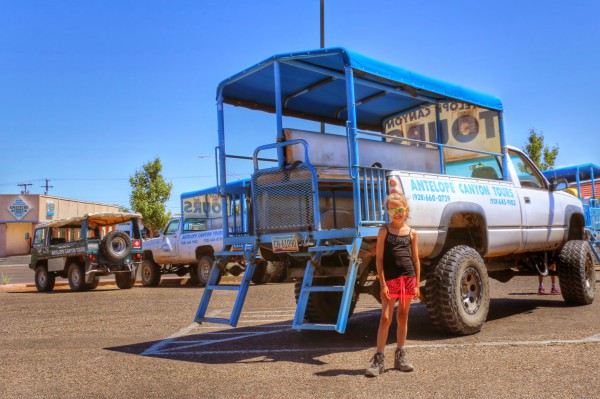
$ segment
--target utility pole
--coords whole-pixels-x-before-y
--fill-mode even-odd
[[[321,49],[325,47],[325,30],[324,32],[325,15],[324,4],[325,0],[320,0],[320,47]],[[324,134],[325,132],[325,123],[321,122],[321,133]]]
[[[33,185],[30,183],[22,183],[17,185],[24,188],[21,190],[21,194],[29,194],[28,187]]]
[[[45,185],[44,185],[40,187],[45,188],[45,190],[44,195],[48,195],[49,189],[54,187],[52,186],[50,186],[49,183],[50,180],[49,179],[45,179]]]
[[[324,0],[320,0],[320,48],[324,48],[325,47],[324,34],[325,34],[324,29],[324,17],[325,19],[324,12]]]

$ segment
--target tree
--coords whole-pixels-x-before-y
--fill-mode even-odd
[[[172,187],[172,183],[167,183],[161,173],[162,169],[162,165],[160,160],[157,156],[155,159],[143,165],[141,170],[137,171],[129,180],[132,187],[132,192],[130,196],[130,204],[133,210],[141,214],[143,218],[144,226],[148,228],[151,234],[165,226],[171,216],[170,212],[167,212],[165,203],[169,200]]]
[[[544,136],[542,131],[537,131],[532,128],[529,133],[528,143],[523,149],[534,163],[542,170],[552,169],[554,167],[555,161],[559,151],[558,145],[556,145],[551,149],[544,144]]]
[[[131,213],[131,209],[125,206],[117,204],[113,204],[113,206],[118,207],[120,212],[129,213]]]

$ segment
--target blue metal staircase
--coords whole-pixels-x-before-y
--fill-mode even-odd
[[[218,284],[219,276],[222,272],[218,265],[227,263],[230,256],[240,256],[240,251],[232,251],[230,246],[227,250],[215,253],[215,258],[208,281],[203,293],[194,321],[198,323],[206,322],[227,324],[233,327],[237,326],[239,319],[248,290],[256,265],[256,253],[254,245],[250,245],[245,247],[243,251],[246,264],[245,272],[241,284]],[[230,317],[226,318],[206,317],[206,314],[211,297],[214,291],[238,291]]]
[[[325,330],[336,331],[340,333],[344,333],[346,328],[358,269],[361,261],[358,255],[363,238],[354,238],[352,245],[326,246],[320,246],[310,247],[309,251],[312,255],[307,264],[298,301],[292,328],[299,330],[307,329],[314,330]],[[313,279],[316,265],[320,262],[321,257],[325,252],[345,250],[349,253],[349,265],[344,286],[313,286]],[[304,321],[305,314],[310,292],[342,292],[342,297],[336,324],[323,324],[309,323]]]

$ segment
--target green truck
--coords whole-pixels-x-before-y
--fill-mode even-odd
[[[35,282],[37,290],[41,292],[48,292],[54,289],[56,277],[67,278],[72,291],[82,291],[94,289],[98,286],[100,276],[114,274],[117,286],[122,289],[128,289],[134,286],[136,272],[143,259],[142,248],[142,238],[139,223],[141,215],[134,213],[90,213],[83,216],[43,223],[36,226],[32,244],[30,268],[35,271]],[[119,230],[117,226],[128,222],[131,228],[126,231]]]

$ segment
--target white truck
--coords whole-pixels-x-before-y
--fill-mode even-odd
[[[227,262],[233,246],[240,245],[250,249],[247,258],[289,262],[290,275],[297,278],[295,289],[297,308],[292,326],[296,329],[334,330],[343,333],[361,292],[379,297],[379,283],[375,277],[374,246],[380,227],[389,221],[384,202],[389,192],[399,191],[408,197],[410,212],[409,224],[418,232],[424,299],[434,327],[451,334],[471,334],[480,331],[487,316],[491,298],[489,277],[506,282],[515,275],[547,274],[549,265],[556,264],[564,301],[571,305],[591,304],[595,295],[595,274],[591,249],[584,235],[584,216],[581,200],[558,190],[568,187],[564,178],[549,182],[521,151],[506,144],[502,103],[498,98],[392,66],[342,48],[333,48],[275,55],[221,82],[217,90],[217,112],[219,123],[219,189],[227,193],[226,171],[228,158],[240,159],[243,155],[227,152],[224,123],[226,104],[274,113],[276,129],[273,142],[257,146],[252,155],[254,170],[251,179],[252,218],[248,235],[238,236],[227,234],[227,221],[224,217],[224,251],[216,254],[217,262],[194,321],[237,323],[247,287],[241,287],[230,319],[215,319],[206,316],[214,280]],[[320,133],[303,130],[313,121],[331,125]],[[276,155],[275,163],[267,164],[259,158],[266,152]],[[236,132],[238,139],[256,137],[245,132]]]
[[[142,264],[141,277],[144,286],[153,287],[158,285],[163,274],[189,275],[192,284],[206,285],[210,271],[214,261],[214,253],[222,249],[223,243],[222,216],[227,214],[231,233],[240,233],[247,229],[247,210],[244,205],[249,186],[248,180],[231,183],[228,187],[230,193],[227,202],[227,208],[224,213],[216,187],[181,194],[181,216],[170,220],[158,238],[150,239],[143,242],[144,260]],[[269,262],[261,271],[254,274],[252,280],[256,284],[268,283],[276,271],[275,266]],[[228,264],[227,271],[234,276],[244,272],[245,266],[242,255]]]

